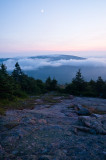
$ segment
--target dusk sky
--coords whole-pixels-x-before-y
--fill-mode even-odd
[[[46,53],[49,51],[63,51],[66,55],[66,53],[81,56],[106,56],[106,0],[0,0],[0,57],[19,56],[24,56],[33,55],[37,53]],[[49,54],[53,52],[48,52]]]

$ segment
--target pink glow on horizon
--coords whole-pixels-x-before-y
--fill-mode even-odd
[[[102,49],[104,48],[100,48],[98,49],[94,48],[86,49],[87,48],[83,49],[85,48],[81,49],[75,49],[71,48],[67,49],[63,48],[64,49],[52,48],[49,49],[45,48],[39,49],[33,48],[29,48],[25,49],[27,48],[23,48],[21,49],[12,49],[8,50],[8,49],[4,51],[5,50],[0,50],[0,53],[7,53],[5,52],[10,53],[25,52],[35,52],[33,51],[38,52],[36,51],[41,52],[47,52],[45,51],[49,52],[47,51],[53,52],[51,51],[57,52],[55,51],[60,52],[58,51],[63,52],[67,51],[65,52],[72,51],[80,51],[78,52],[85,51],[98,51],[96,52],[101,51],[106,51],[106,48]]]
[[[101,46],[96,47],[90,46],[92,47],[82,46],[84,45],[80,46],[76,46],[78,45],[72,47],[68,45],[54,45],[50,46],[46,44],[45,46],[45,44],[40,46],[41,45],[28,45],[30,46],[23,44],[25,45],[21,45],[15,46],[16,45],[10,46],[8,46],[4,48],[5,47],[0,48],[0,53],[3,52],[28,52],[32,51],[30,52],[37,51],[106,51],[106,47],[105,46],[103,47],[99,47]]]

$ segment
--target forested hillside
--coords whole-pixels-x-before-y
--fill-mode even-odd
[[[4,99],[13,100],[18,97],[19,97],[23,98],[28,96],[29,95],[37,95],[46,93],[52,91],[56,91],[60,93],[66,94],[70,94],[80,96],[86,96],[97,97],[106,98],[106,81],[102,81],[104,80],[100,77],[98,77],[97,81],[90,80],[89,82],[86,82],[83,77],[80,70],[77,72],[75,77],[70,84],[67,84],[63,86],[59,85],[56,79],[54,79],[52,80],[49,76],[45,82],[41,82],[43,81],[38,79],[36,81],[34,78],[30,77],[24,73],[17,62],[15,65],[15,68],[11,74],[11,76],[7,71],[7,67],[3,64],[1,64],[0,69],[0,99]]]

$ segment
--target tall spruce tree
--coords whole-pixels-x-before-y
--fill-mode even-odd
[[[0,71],[2,75],[7,75],[8,73],[7,74],[7,69],[6,65],[2,63],[1,66]]]
[[[0,98],[5,99],[3,98],[9,99],[13,98],[14,90],[14,82],[11,76],[9,75],[7,71],[7,68],[3,63],[0,68]]]
[[[52,80],[51,80],[50,76],[49,76],[46,81],[45,84],[47,90],[50,91],[51,89],[51,84]]]
[[[15,64],[15,69],[13,70],[12,75],[14,79],[16,82],[20,82],[21,78],[21,77],[23,74],[23,73],[20,66],[18,62]]]
[[[101,97],[103,96],[103,92],[105,84],[105,83],[101,77],[99,76],[96,82],[96,85],[97,95]]]
[[[73,78],[71,86],[72,92],[77,95],[81,95],[82,93],[85,89],[85,82],[80,70],[80,68],[76,74],[75,78]]]

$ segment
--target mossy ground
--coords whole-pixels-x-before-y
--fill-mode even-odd
[[[59,98],[59,95],[55,94],[48,94],[46,95],[30,96],[26,98],[17,98],[13,100],[10,100],[12,101],[6,99],[2,100],[0,100],[0,115],[5,115],[5,111],[7,110],[16,109],[20,110],[27,109],[33,109],[36,105],[43,104],[48,104],[50,105],[55,104],[61,102],[61,99],[63,98]],[[40,101],[37,101],[38,100]]]
[[[21,110],[26,108],[29,109],[27,108],[32,109],[33,109],[34,105],[34,100],[35,102],[36,97],[32,98],[28,97],[29,98],[23,98],[25,99],[18,98],[12,101],[13,100],[9,101],[11,100],[0,100],[0,115],[5,115],[6,110],[17,109]]]

